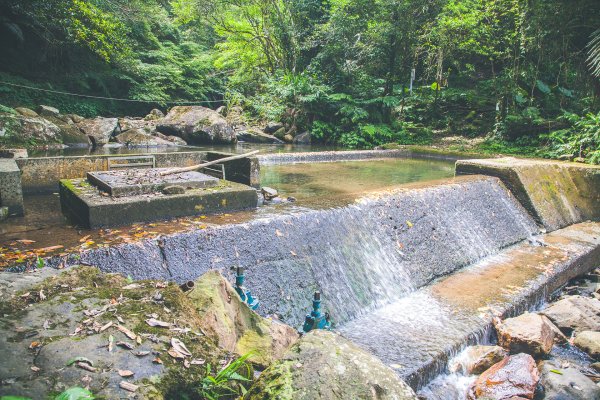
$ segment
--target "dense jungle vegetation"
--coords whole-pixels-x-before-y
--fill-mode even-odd
[[[142,115],[155,105],[164,109],[177,102],[191,101],[214,108],[221,105],[242,107],[250,122],[282,121],[297,131],[310,130],[314,140],[361,148],[393,142],[404,144],[429,144],[447,135],[484,138],[479,145],[482,150],[557,157],[566,154],[600,164],[600,2],[596,0],[141,0],[0,0],[0,81],[70,92],[148,101],[143,103],[78,98],[0,84],[0,103],[12,106],[46,103],[82,115]]]

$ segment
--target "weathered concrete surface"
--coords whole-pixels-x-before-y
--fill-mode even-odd
[[[0,205],[8,208],[9,215],[23,215],[24,211],[23,204],[23,195],[21,185],[21,173],[14,159],[0,159]]]
[[[60,181],[59,191],[61,200],[61,207],[64,213],[85,226],[92,228],[114,226],[186,216],[253,208],[257,206],[257,195],[256,190],[248,186],[232,182],[220,180],[218,186],[190,189],[181,194],[170,194],[158,193],[134,195],[123,197],[109,197],[101,195],[97,188],[90,185],[87,181],[79,179],[69,180],[65,179]]]
[[[266,370],[244,397],[245,400],[311,400],[318,399],[339,400],[362,399],[395,400],[417,400],[417,396],[405,382],[401,381],[395,373],[370,354],[364,351],[335,333],[317,330],[307,334],[279,361]]]
[[[398,373],[414,388],[419,388],[443,370],[448,360],[466,344],[488,341],[493,318],[499,316],[503,318],[516,315],[541,302],[551,293],[573,278],[596,267],[600,256],[600,223],[589,222],[571,226],[536,238],[536,242],[522,242],[409,295],[396,302],[343,325],[340,329],[343,335],[378,356],[384,363],[394,366]]]
[[[20,159],[16,160],[22,174],[22,180],[23,192],[28,193],[55,192],[61,179],[68,179],[85,178],[88,171],[108,171],[108,160],[115,156],[105,155],[94,155],[92,156],[79,156],[47,157]],[[232,154],[216,152],[174,152],[170,153],[149,153],[148,156],[154,156],[157,168],[180,167],[185,167],[199,164],[203,162],[225,157]],[[228,162],[225,167],[227,180],[252,186],[259,186],[259,166],[256,157]],[[118,156],[127,156],[123,154]]]
[[[456,160],[456,156],[447,156],[443,154],[430,154],[423,152],[415,152],[409,149],[399,149],[397,150],[364,150],[342,151],[326,151],[312,152],[290,153],[276,153],[260,155],[257,156],[260,161],[263,165],[277,164],[327,162],[361,160],[389,158],[416,157],[449,159]]]
[[[168,186],[175,185],[181,186],[185,189],[190,188],[203,188],[212,187],[218,185],[220,179],[195,171],[191,171],[175,174],[170,174],[162,176],[161,173],[170,170],[162,168],[155,168],[151,169],[137,169],[87,172],[87,178],[88,182],[114,197],[136,195],[152,193],[160,191]]]
[[[508,157],[499,159],[459,160],[456,164],[456,174],[481,174],[499,177],[537,221],[549,231],[559,229],[572,224],[590,220],[600,220],[600,166],[594,166],[575,163],[522,159]]]
[[[91,250],[81,254],[81,260],[107,271],[121,272],[136,279],[153,277],[170,279],[182,282],[195,279],[209,269],[218,269],[232,277],[234,267],[239,265],[247,269],[247,285],[261,300],[261,311],[264,315],[277,314],[284,322],[299,327],[302,323],[314,290],[320,289],[334,321],[342,323],[382,303],[393,301],[436,278],[471,264],[537,232],[536,225],[496,177],[461,177],[444,181],[415,184],[365,199],[354,205],[338,209],[314,211],[239,224],[210,227],[206,229],[180,233],[138,243]]]

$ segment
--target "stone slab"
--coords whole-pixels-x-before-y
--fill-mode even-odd
[[[536,238],[536,243],[525,241],[440,280],[397,301],[358,318],[342,326],[340,330],[343,335],[379,357],[385,363],[390,366],[415,389],[422,387],[445,369],[448,360],[469,344],[487,343],[492,339],[492,320],[493,316],[513,317],[541,303],[553,292],[573,278],[587,272],[597,266],[600,259],[600,223],[588,222],[570,226]]]
[[[253,208],[257,206],[257,195],[256,190],[248,186],[228,181],[220,181],[218,186],[207,188],[198,188],[186,190],[183,194],[166,195],[161,193],[157,193],[114,198],[101,195],[98,190],[83,179],[60,180],[60,193],[62,212],[85,227],[93,228],[124,225],[139,222],[169,219],[178,217]]]
[[[21,173],[14,159],[0,159],[0,205],[8,208],[9,215],[13,215],[20,216],[24,214],[23,197],[21,185]]]
[[[101,190],[115,197],[139,195],[152,193],[160,191],[167,186],[177,185],[186,188],[202,188],[213,187],[219,184],[219,179],[196,171],[192,171],[176,174],[161,176],[161,172],[169,170],[169,168],[153,168],[143,169],[134,168],[128,169],[105,171],[95,171],[87,173],[87,180]]]
[[[577,163],[524,159],[507,157],[494,159],[460,160],[456,162],[456,174],[482,174],[500,178],[503,182],[540,225],[544,226],[548,232],[588,220],[600,221],[600,166],[595,166]]]

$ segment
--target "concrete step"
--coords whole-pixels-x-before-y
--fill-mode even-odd
[[[541,303],[553,292],[572,278],[600,265],[600,223],[586,222],[567,227],[517,244],[462,270],[441,279],[389,305],[351,321],[340,328],[342,334],[367,350],[375,354],[395,370],[415,389],[422,387],[444,370],[448,360],[466,345],[491,339],[491,323],[494,316],[509,317]]]

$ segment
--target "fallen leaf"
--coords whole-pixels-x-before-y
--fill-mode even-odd
[[[192,355],[183,342],[176,338],[172,338],[171,340],[171,344],[175,350],[179,353],[183,354],[185,356],[191,357]]]
[[[191,366],[192,365],[203,365],[205,364],[205,360],[203,359],[194,359],[190,361]]]
[[[176,350],[173,348],[172,348],[168,350],[168,354],[172,357],[176,359],[184,359],[185,357],[184,355],[180,353]]]
[[[134,349],[134,346],[128,342],[120,341],[116,343],[116,345],[121,347],[126,348],[130,350]]]
[[[93,362],[87,358],[82,356],[78,356],[69,360],[66,365],[69,366],[77,362],[90,364],[88,365],[93,366]]]
[[[108,351],[111,352],[112,352],[113,348],[114,340],[114,338],[111,334],[109,337]]]
[[[43,324],[43,328],[46,330],[50,328],[50,322],[49,320],[45,320]]]
[[[166,322],[161,321],[154,318],[150,318],[145,321],[149,326],[156,327],[163,327],[167,328],[171,326],[171,324]]]
[[[276,235],[280,237],[284,236],[282,232],[280,230],[276,229],[275,231]]]
[[[129,370],[118,370],[118,374],[122,377],[130,377],[134,375],[134,372],[133,372]]]
[[[111,321],[102,326],[99,330],[99,332],[103,332],[104,331],[113,325],[113,322]]]
[[[133,340],[135,340],[137,336],[135,333],[125,327],[121,325],[116,325],[117,329],[123,333],[129,338]]]
[[[186,369],[190,367],[190,362],[188,360],[184,360],[183,364]]]
[[[296,256],[297,256],[297,253],[293,252],[295,251],[290,250],[291,255]]]
[[[87,371],[92,372],[96,372],[97,369],[86,363],[82,362],[78,362],[77,361],[76,366]]]
[[[138,289],[142,287],[142,285],[137,283],[133,283],[122,287],[122,289],[127,290]]]
[[[91,236],[92,235],[87,235],[85,236],[78,241],[81,243],[86,242]]]
[[[40,290],[39,293],[39,297],[40,301],[42,301],[46,299],[46,295],[44,294],[43,290]]]
[[[411,221],[407,220],[406,223],[409,228],[412,228],[413,227],[413,223]]]
[[[560,371],[555,369],[551,369],[550,372],[561,375],[562,375],[564,374]]]
[[[40,368],[36,366],[31,366],[30,369],[34,372],[39,372],[40,370]]]
[[[119,385],[122,389],[132,392],[135,392],[140,387],[129,382],[123,381],[121,381]]]
[[[16,240],[16,242],[20,242],[19,243],[27,245],[35,243],[37,241],[25,239],[19,239],[21,240]]]
[[[33,349],[41,346],[41,343],[37,341],[32,341],[29,347],[31,349]]]
[[[138,352],[133,352],[134,355],[138,357],[142,357],[146,356],[150,354],[150,351],[136,351]]]
[[[157,358],[153,359],[153,363],[159,364],[163,364],[163,362],[160,358],[156,357]]]

